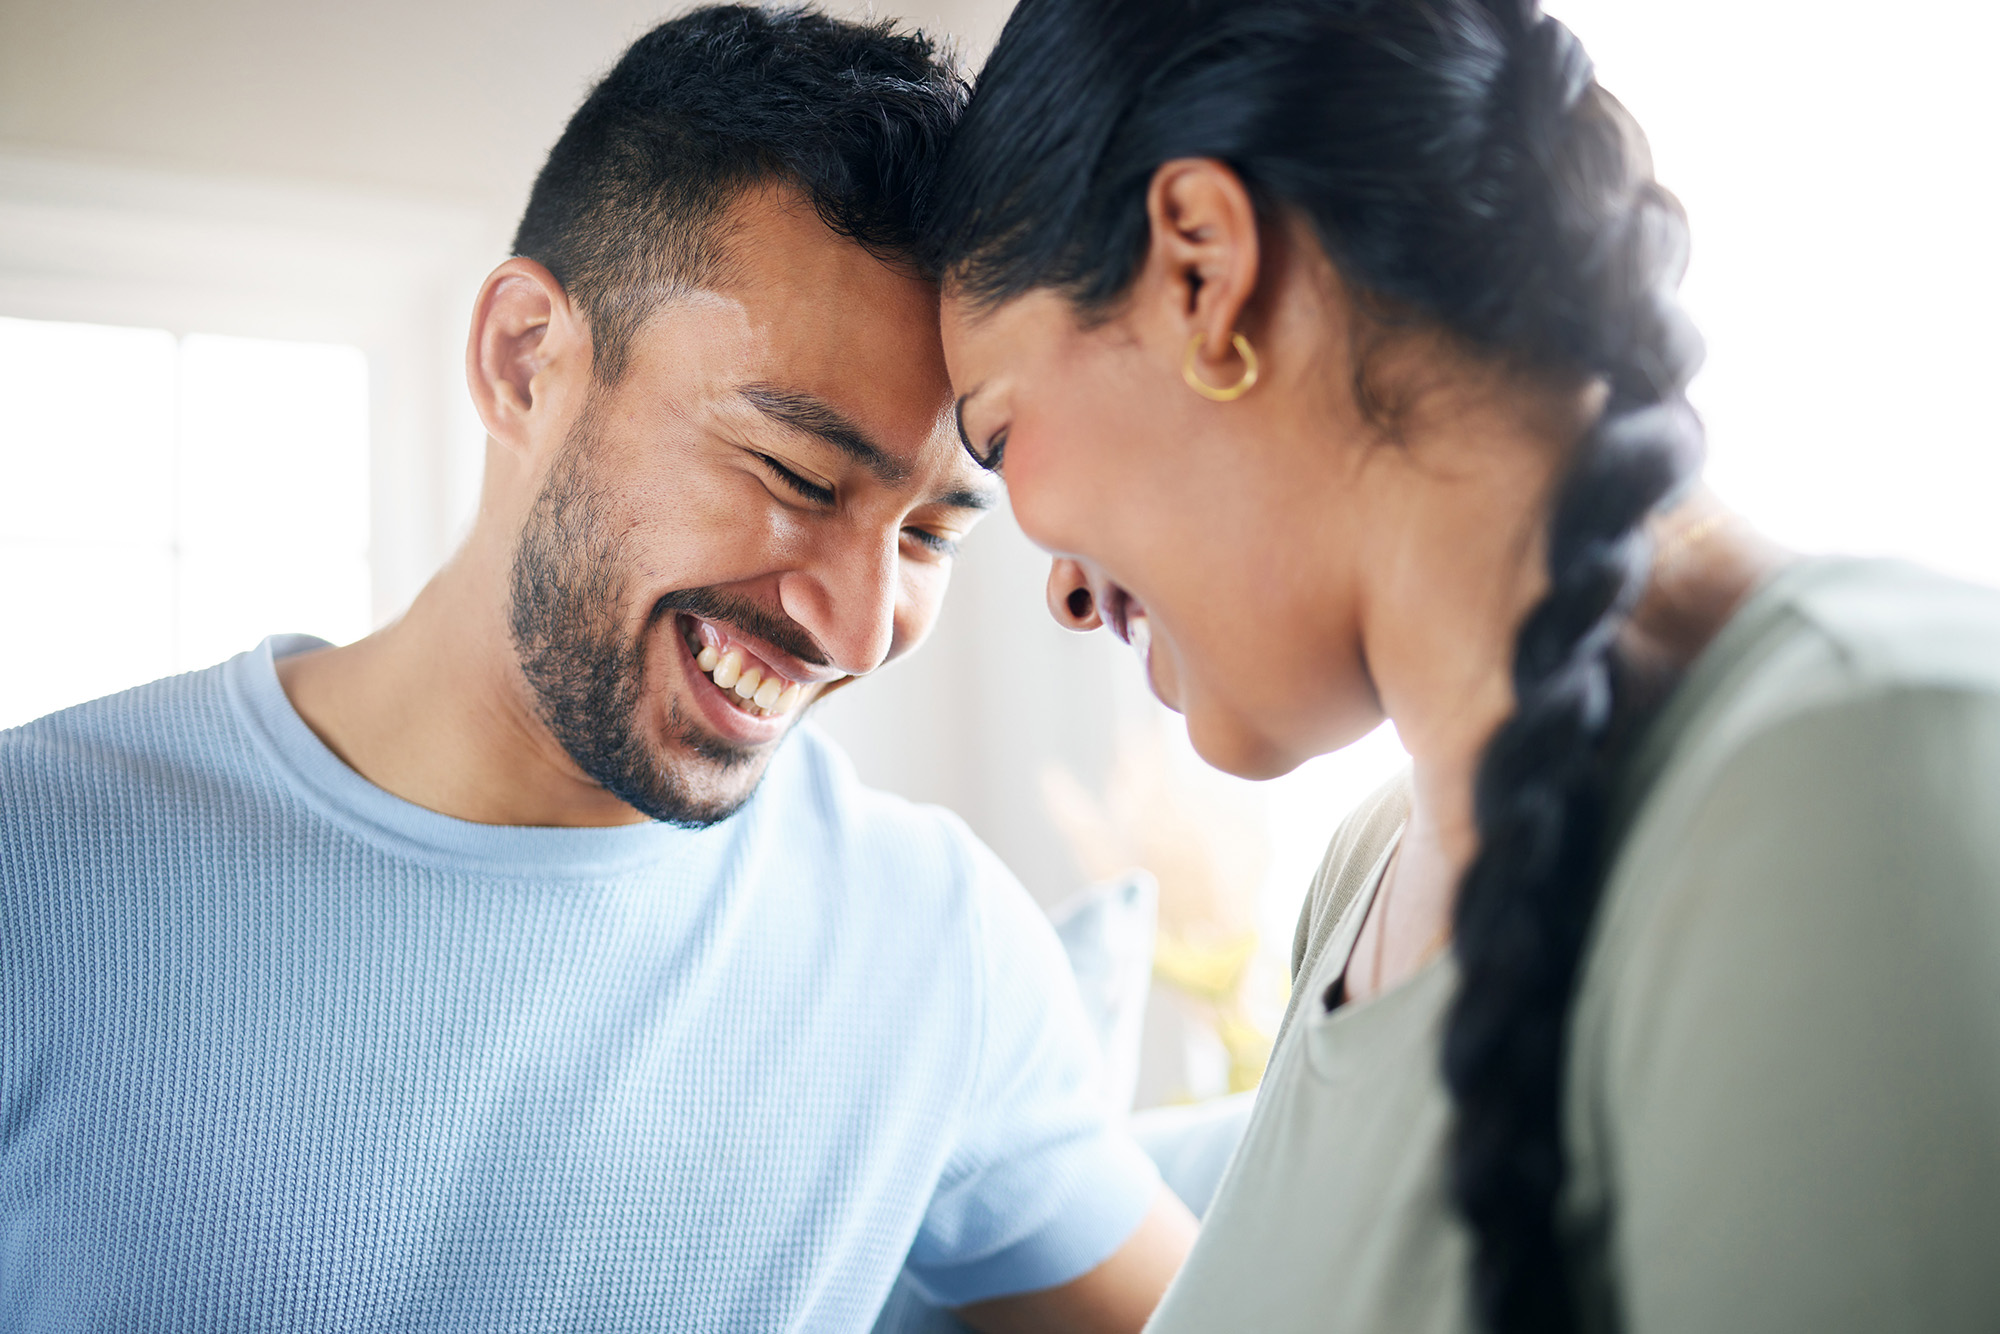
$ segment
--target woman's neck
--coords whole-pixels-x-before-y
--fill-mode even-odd
[[[1353,956],[1346,992],[1363,998],[1409,976],[1445,948],[1458,885],[1479,847],[1473,788],[1490,737],[1513,711],[1512,668],[1518,627],[1547,590],[1544,525],[1549,495],[1577,430],[1563,405],[1538,409],[1492,398],[1465,408],[1430,439],[1410,439],[1385,459],[1379,522],[1366,537],[1373,562],[1363,580],[1362,643],[1376,693],[1413,760],[1411,817]],[[1659,568],[1620,646],[1638,689],[1668,689],[1784,554],[1729,514],[1703,489],[1654,521]],[[1571,398],[1580,419],[1596,404]]]
[[[1447,943],[1455,888],[1478,846],[1472,782],[1489,737],[1512,710],[1511,664],[1516,627],[1546,589],[1544,522],[1548,489],[1566,451],[1558,429],[1513,401],[1489,395],[1443,409],[1374,452],[1366,466],[1365,530],[1354,538],[1361,555],[1359,622],[1364,661],[1377,698],[1412,758],[1413,799],[1409,821],[1349,961],[1347,996],[1361,1000],[1409,976]]]
[[[1648,588],[1620,641],[1620,654],[1638,688],[1655,696],[1669,691],[1757,588],[1796,555],[1766,538],[1703,487],[1654,521],[1655,556]]]

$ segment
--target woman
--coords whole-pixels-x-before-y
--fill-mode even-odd
[[[1674,301],[1687,239],[1681,210],[1653,178],[1642,138],[1565,29],[1520,0],[1023,0],[986,68],[935,204],[947,347],[967,450],[1007,478],[1022,527],[1057,558],[1049,595],[1059,620],[1125,637],[1208,761],[1242,776],[1273,776],[1393,718],[1414,770],[1341,829],[1302,923],[1294,1002],[1249,1132],[1155,1329],[1537,1330],[2000,1329],[2000,597],[1891,563],[1789,559],[1700,489],[1701,427],[1685,396],[1701,346]]]

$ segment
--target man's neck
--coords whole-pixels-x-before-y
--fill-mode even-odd
[[[505,615],[504,571],[475,539],[426,586],[403,617],[355,644],[298,655],[278,662],[279,681],[305,724],[345,763],[384,791],[438,813],[485,825],[604,826],[641,822],[645,817],[583,775],[535,715],[514,655]]]

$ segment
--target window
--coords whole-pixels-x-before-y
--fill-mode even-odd
[[[0,318],[0,581],[0,623],[10,627],[8,653],[0,657],[0,727],[155,677],[212,664],[278,631],[302,630],[340,643],[370,629],[368,368],[355,347],[122,327]]]
[[[1549,0],[1594,56],[1602,82],[1632,110],[1650,137],[1659,178],[1682,199],[1692,222],[1692,255],[1682,297],[1711,351],[1690,395],[1709,426],[1709,482],[1773,538],[1804,551],[1842,551],[1907,558],[1968,578],[2000,583],[2000,527],[1989,512],[2000,477],[2000,433],[1984,401],[2000,345],[1990,313],[2000,299],[2000,269],[1992,261],[1991,54],[2000,35],[2000,6],[1955,0],[1904,12],[1850,2],[1814,6],[1694,0],[1667,7],[1619,0]]]
[[[505,244],[492,220],[475,211],[307,183],[246,181],[0,149],[0,644],[0,727],[172,672],[209,665],[282,631],[350,641],[397,614],[441,563],[474,511],[485,437],[464,390],[464,324],[480,281]]]

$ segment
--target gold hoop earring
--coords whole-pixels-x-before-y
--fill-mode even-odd
[[[1231,402],[1241,397],[1256,385],[1259,377],[1259,362],[1251,344],[1242,333],[1232,333],[1232,346],[1244,363],[1244,372],[1237,382],[1224,388],[1211,385],[1201,379],[1196,370],[1196,359],[1206,335],[1197,334],[1190,341],[1184,358],[1183,377],[1189,386],[1204,397],[1216,402]]]

